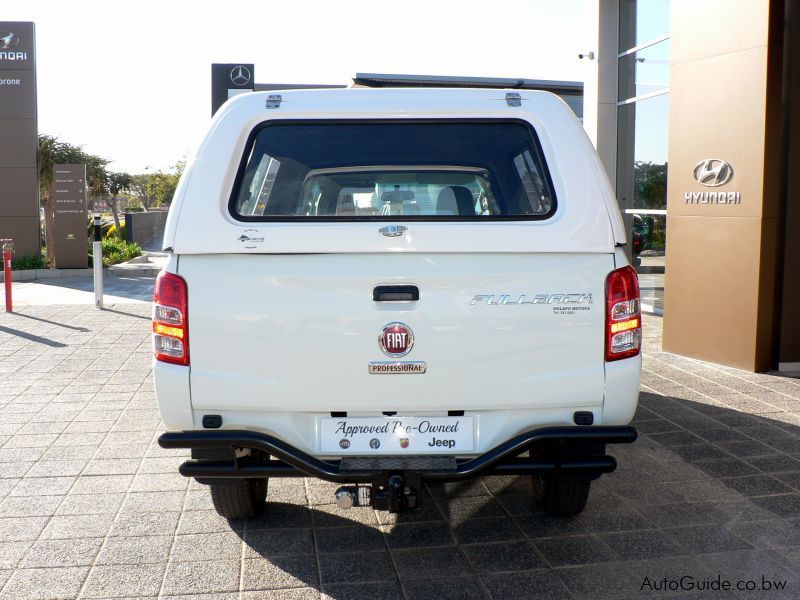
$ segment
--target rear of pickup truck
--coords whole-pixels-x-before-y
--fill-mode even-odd
[[[164,241],[171,258],[157,281],[154,302],[155,381],[159,406],[168,431],[160,439],[161,446],[191,448],[193,457],[180,471],[210,485],[217,511],[228,517],[252,516],[263,508],[269,477],[314,476],[343,483],[335,498],[341,507],[368,506],[395,511],[418,507],[424,480],[456,480],[491,474],[531,475],[535,500],[552,514],[573,515],[583,508],[593,479],[616,468],[605,444],[633,442],[637,434],[630,425],[639,390],[641,327],[637,278],[620,248],[625,242],[618,210],[597,157],[570,110],[550,93],[522,93],[519,99],[500,90],[330,90],[248,95],[225,104],[186,172],[171,208]]]

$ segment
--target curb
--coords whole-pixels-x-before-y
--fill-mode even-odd
[[[16,283],[67,278],[93,278],[93,268],[86,269],[37,269],[12,271],[12,282]],[[147,277],[155,279],[160,271],[160,267],[150,265],[146,266],[142,263],[135,264],[121,263],[121,264],[103,268],[103,273],[105,278],[122,277]],[[4,275],[0,271],[0,283],[4,283]]]
[[[21,282],[69,277],[93,277],[93,269],[87,268],[85,269],[42,269],[16,270],[12,271],[12,282]],[[0,272],[0,282],[4,282],[4,274]]]
[[[104,273],[109,277],[145,277],[155,279],[162,269],[151,264],[146,266],[142,263],[136,264],[122,263],[104,269]]]

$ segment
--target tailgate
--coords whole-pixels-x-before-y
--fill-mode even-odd
[[[332,411],[354,412],[472,410],[602,405],[604,380],[604,278],[614,267],[612,254],[481,253],[404,254],[220,255],[181,255],[178,272],[188,282],[192,404],[195,409],[325,412]],[[385,325],[400,321],[413,331],[414,345],[405,357],[394,359],[384,354],[377,340]],[[417,285],[420,300],[411,302],[373,302],[376,285]],[[394,361],[425,362],[425,374],[372,374],[367,367],[371,362]]]

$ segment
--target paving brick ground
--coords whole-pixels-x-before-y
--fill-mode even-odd
[[[660,353],[660,318],[646,318],[646,349],[641,402],[635,421],[642,435],[635,445],[612,450],[619,460],[619,471],[596,482],[585,514],[570,520],[548,519],[532,510],[526,479],[512,477],[430,488],[423,510],[398,518],[366,509],[341,511],[332,506],[334,486],[313,480],[283,480],[270,483],[270,507],[262,517],[248,522],[227,522],[214,515],[207,489],[176,474],[183,453],[162,451],[154,442],[161,428],[152,392],[147,304],[125,304],[100,313],[89,306],[29,307],[14,315],[0,314],[0,598],[109,598],[113,597],[304,598],[574,598],[693,597],[687,591],[652,591],[667,578],[751,580],[761,589],[763,579],[788,581],[785,591],[694,592],[698,598],[798,598],[800,589],[800,381],[746,373]]]

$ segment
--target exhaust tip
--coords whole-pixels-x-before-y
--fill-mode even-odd
[[[340,488],[335,492],[336,504],[340,509],[349,509],[353,507],[356,501],[356,495],[353,491],[348,488]]]

